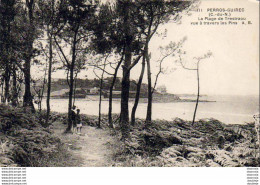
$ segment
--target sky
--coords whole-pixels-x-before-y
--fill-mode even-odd
[[[192,12],[192,16],[184,15],[180,24],[172,23],[168,23],[159,28],[159,32],[163,32],[167,28],[167,36],[163,38],[155,35],[151,41],[149,48],[151,53],[152,69],[152,79],[153,83],[158,69],[156,61],[160,55],[158,47],[167,45],[170,41],[177,42],[184,37],[188,37],[183,45],[183,49],[186,53],[182,58],[187,66],[192,66],[195,62],[194,57],[200,57],[209,51],[213,52],[213,56],[200,62],[200,80],[201,94],[214,95],[259,95],[259,3],[253,0],[222,0],[220,1],[202,1],[199,8],[202,9],[202,12]],[[160,76],[158,82],[158,86],[165,85],[168,92],[178,94],[196,94],[197,90],[196,71],[191,71],[183,69],[180,65],[174,63],[175,58],[169,56],[164,62],[164,68],[167,68],[166,73]],[[237,13],[231,13],[233,17],[245,17],[247,22],[251,20],[252,24],[243,25],[239,23],[239,25],[191,25],[191,22],[198,21],[198,17],[204,17],[208,15],[207,8],[244,8],[244,12]],[[133,70],[131,74],[131,79],[137,80],[140,73],[140,63]],[[86,74],[90,78],[94,78],[92,70],[82,71],[79,75],[80,78],[85,78]],[[53,74],[53,78],[65,78],[64,72],[60,71]],[[143,82],[147,83],[146,75]]]

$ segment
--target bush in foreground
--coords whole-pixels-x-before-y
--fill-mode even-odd
[[[59,138],[53,135],[53,133],[47,128],[42,127],[39,122],[39,118],[37,115],[26,112],[22,109],[16,108],[12,108],[4,105],[0,105],[0,130],[1,128],[0,137],[1,144],[0,151],[0,166],[25,166],[29,167],[46,166],[76,166],[75,162],[70,162],[71,157],[68,152],[66,148]]]
[[[179,119],[172,121],[163,121],[161,120],[153,121],[148,127],[144,125],[144,121],[139,120],[136,126],[131,129],[131,138],[123,143],[114,156],[116,161],[115,166],[154,166],[177,167],[231,167],[254,166],[259,166],[259,150],[255,144],[255,136],[253,128],[251,124],[243,125],[226,125],[214,119],[200,120],[193,125],[189,122]],[[115,133],[120,136],[119,132]]]

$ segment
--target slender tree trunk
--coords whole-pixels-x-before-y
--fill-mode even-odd
[[[46,104],[47,110],[45,123],[46,127],[48,124],[50,112],[50,100],[51,88],[52,74],[52,70],[53,54],[53,42],[52,35],[53,27],[50,31],[48,26],[48,30],[49,34],[48,32],[49,46],[49,58],[48,75],[47,92]]]
[[[144,49],[146,62],[147,62],[147,70],[148,88],[148,100],[147,111],[146,120],[146,124],[149,124],[152,120],[152,98],[153,92],[151,78],[151,68],[150,64],[149,49],[149,43],[152,37],[158,28],[158,23],[152,31],[152,27],[154,20],[154,16],[153,11],[152,13],[148,29],[147,37],[146,40],[146,44]]]
[[[5,90],[4,99],[4,103],[8,103],[10,100],[10,95],[9,91],[10,87],[10,69],[8,64],[6,64],[5,72],[4,76],[5,86],[4,90],[5,88],[4,92]]]
[[[99,99],[99,118],[97,127],[100,128],[101,128],[101,110],[102,106],[101,108],[102,104],[102,96],[103,86],[103,82],[104,74],[106,65],[106,61],[107,57],[105,60],[103,69],[102,74],[100,80],[100,84]]]
[[[12,106],[16,107],[18,103],[18,96],[17,87],[17,83],[16,68],[14,64],[13,65],[13,73],[12,71],[13,76],[13,80],[12,95]]]
[[[11,33],[10,24],[10,16],[6,15],[6,17],[1,17],[1,38],[2,36],[0,43],[1,41],[1,55],[2,61],[1,61],[4,68],[4,75],[3,73],[4,81],[4,86],[3,103],[6,103],[6,105],[9,101],[9,97],[10,77],[10,62],[11,64],[10,57],[11,54],[10,49],[10,31]],[[8,11],[10,9],[8,1],[2,1],[0,2],[3,7],[3,9],[7,14],[12,12]]]
[[[141,87],[144,74],[145,70],[145,56],[143,56],[142,67],[141,72],[139,78],[138,85],[137,83],[136,95],[134,105],[132,109],[131,118],[131,123],[133,127],[135,124],[135,114],[138,106],[140,95]]]
[[[103,70],[102,76],[100,80],[100,85],[99,100],[99,116],[98,123],[97,127],[100,128],[101,128],[101,111],[102,101],[102,97],[103,83],[103,76],[104,72]]]
[[[130,80],[130,74],[129,69],[128,69],[131,63],[132,54],[129,46],[126,46],[125,53],[125,61],[123,67],[123,76],[122,81],[121,100],[121,108],[120,121],[121,125],[122,139],[124,139],[128,137],[129,135],[129,111],[128,107],[129,101]]]
[[[5,72],[4,74],[5,88],[4,102],[8,104],[10,101],[10,84],[11,68],[11,56],[10,58],[11,53],[10,38],[10,34],[11,30],[10,23],[7,23],[7,31],[5,35],[5,53],[4,57],[5,63]]]
[[[74,78],[74,93],[73,93],[73,103],[72,106],[75,106],[75,98],[76,98],[76,88],[77,88],[77,84],[76,84],[76,77]],[[76,75],[77,76],[77,75]]]
[[[2,81],[1,86],[1,103],[4,103],[4,93],[3,95],[4,91],[4,83]]]
[[[197,64],[197,79],[198,85],[197,89],[198,87],[197,98],[195,108],[193,117],[192,126],[194,124],[196,116],[197,109],[199,100],[200,93],[200,89],[199,76],[199,61]]]
[[[146,58],[147,66],[147,71],[148,87],[148,103],[147,108],[146,123],[150,123],[152,119],[152,89],[151,74],[150,59],[148,55],[148,46],[146,46],[145,54]]]
[[[112,82],[110,86],[109,95],[109,109],[108,113],[109,125],[110,128],[113,128],[112,117],[112,106],[113,94],[113,90],[114,86],[117,76],[118,71],[121,64],[123,60],[123,57],[122,57],[116,68],[114,73]]]
[[[25,62],[24,76],[25,80],[25,90],[23,104],[24,107],[30,107],[32,110],[32,112],[36,112],[35,111],[33,103],[33,98],[31,94],[31,85],[30,87],[31,79],[30,64],[30,60],[28,57],[27,60]]]
[[[130,22],[129,11],[129,5],[130,1],[128,0],[124,1],[124,5],[123,10],[125,12],[124,19],[124,25],[125,41],[125,59],[123,67],[123,72],[121,92],[121,106],[120,121],[120,125],[122,136],[122,140],[124,140],[129,137],[129,130],[130,132],[129,123],[129,111],[128,107],[129,101],[130,79],[130,68],[132,57],[132,46],[131,48],[132,42],[132,38]]]
[[[47,68],[47,63],[46,61],[46,65],[44,77],[42,86],[39,92],[39,110],[40,114],[42,110],[42,103],[43,95],[45,87],[46,82]],[[42,115],[41,117],[41,122],[42,120]]]
[[[29,29],[29,33],[27,33],[27,51],[25,60],[24,71],[25,85],[25,89],[23,105],[25,107],[30,107],[33,113],[35,110],[33,103],[33,98],[31,94],[31,62],[33,46],[34,37],[33,39],[34,32],[33,13],[33,8],[34,0],[26,0],[27,4],[29,20],[30,22]]]
[[[41,108],[41,91],[40,89],[39,96],[39,103],[38,101],[39,107],[38,105],[39,109],[40,114],[42,109]]]
[[[4,29],[0,29],[0,42],[1,40],[0,45],[0,64],[4,64],[4,60],[3,62],[4,56],[3,56],[4,54],[4,38],[5,40],[4,33]],[[1,93],[1,103],[4,103],[4,78],[2,73],[0,77]],[[2,17],[0,20],[1,27],[4,27],[5,23],[4,19]],[[1,5],[3,3],[2,0],[0,1]]]
[[[68,126],[66,130],[66,132],[71,132],[72,125],[71,112],[72,107],[73,91],[73,80],[74,82],[73,75],[73,67],[71,67],[70,70],[70,77],[69,82],[70,80],[69,89],[69,99],[68,114]]]
[[[113,80],[110,86],[109,93],[109,109],[108,113],[109,127],[112,128],[113,128],[112,117],[112,108],[113,94],[113,89],[116,78],[116,75],[114,74]]]
[[[76,58],[76,45],[77,33],[77,29],[74,33],[73,43],[72,50],[72,61],[70,67],[70,71],[69,88],[69,97],[68,114],[68,126],[65,132],[67,132],[65,133],[71,132],[72,124],[71,112],[72,108],[73,91],[74,85],[74,69]]]

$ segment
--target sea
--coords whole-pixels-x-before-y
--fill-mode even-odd
[[[245,124],[250,122],[254,122],[253,115],[259,112],[259,96],[241,96],[219,95],[217,96],[203,96],[199,98],[202,100],[207,100],[205,101],[199,102],[196,116],[196,120],[203,119],[213,118],[227,124]],[[176,118],[179,118],[190,121],[192,120],[196,102],[170,102],[168,103],[153,103],[152,108],[152,119],[155,120],[157,119],[170,121]],[[76,99],[75,102],[76,107],[80,109],[82,114],[93,115],[98,115],[99,109],[99,101],[95,99],[92,100],[88,98],[84,99]],[[68,99],[51,99],[51,110],[57,112],[62,113],[66,113],[68,110]],[[136,113],[136,117],[141,118],[146,118],[147,103],[139,103],[139,105]],[[102,102],[102,106],[101,110],[102,114],[108,114],[108,100],[104,99]],[[120,101],[116,99],[113,103],[113,113],[120,113]],[[130,100],[129,105],[130,113],[134,102]],[[42,107],[46,109],[46,101],[47,100],[43,99]],[[193,98],[192,96],[188,98],[195,100],[195,95]],[[187,97],[179,97],[183,99],[187,99]]]

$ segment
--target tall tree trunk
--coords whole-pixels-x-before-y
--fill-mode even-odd
[[[103,70],[102,76],[100,80],[100,85],[99,100],[99,115],[97,127],[100,128],[101,128],[101,112],[102,98],[103,83],[103,76],[104,72]]]
[[[5,19],[4,17],[3,19],[2,17],[3,21],[0,21],[3,23],[2,28],[4,30],[2,34],[3,34],[3,40],[2,40],[4,48],[3,49],[4,53],[3,51],[2,55],[5,68],[4,75],[4,81],[5,85],[4,92],[5,90],[4,97],[4,103],[9,103],[10,99],[10,91],[9,93],[10,88],[10,84],[11,68],[11,45],[10,41],[11,41],[10,37],[11,31],[11,27],[10,23],[12,19],[9,18],[11,17],[7,15]],[[8,9],[11,8],[9,4],[7,1],[2,3],[8,7],[4,7]],[[7,11],[7,14],[11,13],[8,11]]]
[[[143,78],[145,70],[145,56],[143,56],[142,67],[141,72],[139,78],[139,80],[137,84],[136,95],[134,105],[132,109],[131,118],[131,123],[133,127],[135,124],[135,115],[139,101],[141,88]]]
[[[112,106],[113,94],[113,90],[114,86],[117,76],[118,71],[121,64],[123,60],[123,55],[122,55],[121,59],[117,66],[116,67],[113,77],[112,84],[111,82],[109,93],[109,109],[108,113],[109,125],[110,128],[113,128],[112,117]]]
[[[68,114],[68,127],[67,127],[65,132],[67,132],[65,133],[71,132],[72,124],[71,112],[72,108],[73,93],[74,83],[74,69],[76,58],[76,47],[77,31],[78,31],[77,29],[74,33],[73,43],[72,50],[72,61],[70,67],[70,71],[69,88],[69,97]]]
[[[152,119],[152,89],[151,74],[150,59],[150,57],[148,55],[148,46],[146,46],[145,54],[146,58],[147,66],[147,71],[148,87],[148,103],[147,108],[146,123],[150,123]]]
[[[4,79],[5,83],[5,87],[4,90],[5,88],[4,92],[5,90],[4,99],[4,103],[9,103],[10,99],[10,95],[9,91],[10,87],[9,89],[10,85],[10,70],[8,62],[7,62],[5,70]]]
[[[200,89],[199,74],[199,61],[197,64],[197,82],[198,86],[197,89],[198,87],[197,91],[198,89],[196,102],[193,118],[192,125],[194,124],[196,116],[197,109],[199,100],[200,93]]]
[[[13,70],[12,75],[13,73],[12,77],[13,75],[13,80],[12,95],[12,106],[16,107],[18,104],[18,98],[17,85],[17,81],[16,68],[14,64],[13,65]]]
[[[4,84],[2,80],[1,85],[1,103],[4,103],[4,93],[3,95],[4,91]]]
[[[72,106],[75,106],[76,92],[77,85],[76,82],[77,84],[76,78],[77,80],[77,75],[76,73],[74,80],[74,89],[73,98],[73,102]]]
[[[124,140],[129,137],[129,129],[130,131],[129,124],[129,111],[128,107],[129,101],[130,79],[130,68],[132,57],[132,46],[131,48],[132,42],[133,37],[132,39],[131,27],[130,23],[129,10],[130,6],[129,5],[130,1],[128,1],[130,0],[124,1],[123,11],[125,12],[124,17],[124,25],[125,41],[125,59],[123,67],[123,72],[121,92],[121,106],[120,121],[120,125],[122,136],[122,140]]]
[[[129,67],[130,66],[132,57],[131,48],[127,44],[125,51],[125,59],[123,67],[123,76],[122,81],[121,100],[121,108],[120,121],[121,125],[122,139],[124,139],[128,137],[129,135],[129,111],[128,107],[129,101],[130,80],[130,76]]]
[[[71,132],[72,124],[71,111],[72,107],[73,91],[73,86],[74,88],[73,83],[74,82],[73,75],[73,68],[71,65],[70,71],[70,75],[69,82],[70,80],[69,89],[69,99],[68,114],[68,126],[65,132]]]
[[[112,128],[113,128],[112,117],[112,108],[113,94],[113,89],[115,82],[116,78],[116,74],[114,74],[113,80],[110,86],[109,93],[109,108],[108,113],[109,127]]]
[[[25,82],[25,90],[23,102],[23,106],[26,107],[30,107],[33,113],[34,111],[35,113],[35,109],[33,103],[33,98],[31,94],[31,85],[30,87],[31,79],[30,64],[30,60],[28,57],[27,60],[25,62],[24,74]]]
[[[51,88],[52,74],[52,70],[53,54],[53,40],[52,38],[53,28],[49,29],[49,25],[48,28],[48,32],[49,48],[49,58],[48,75],[47,91],[47,95],[46,102],[47,110],[45,123],[46,127],[48,124],[50,112],[50,100]]]
[[[147,111],[146,120],[146,124],[149,124],[151,122],[152,118],[152,96],[153,94],[151,78],[151,68],[150,64],[149,47],[149,43],[152,37],[158,28],[158,23],[155,27],[152,32],[152,27],[154,19],[153,11],[152,13],[149,25],[148,30],[146,41],[145,47],[144,49],[144,53],[147,64],[147,70],[148,88],[148,100]]]
[[[29,24],[29,31],[27,34],[27,49],[25,61],[24,70],[25,85],[25,89],[23,105],[25,107],[30,107],[33,113],[35,110],[32,99],[33,99],[31,93],[31,62],[33,47],[33,43],[34,39],[33,37],[35,29],[34,30],[33,13],[33,8],[34,0],[26,0],[27,8],[28,8]]]
[[[42,109],[41,107],[43,107],[41,105],[41,100],[42,102],[41,98],[42,100],[41,95],[41,89],[39,93],[39,97],[38,100],[39,98],[38,102],[39,101],[38,103],[38,107],[40,114]]]
[[[39,101],[39,111],[41,114],[42,108],[42,103],[43,95],[45,87],[46,81],[47,71],[47,67],[48,63],[46,61],[46,66],[44,76],[43,82],[42,86],[39,91],[39,99],[38,97]],[[42,121],[42,116],[40,113],[41,117],[41,123]]]
[[[104,65],[102,73],[100,80],[100,84],[99,97],[99,117],[97,127],[100,128],[101,128],[101,115],[102,97],[103,85],[103,81],[104,75],[106,64],[107,56],[104,62]]]

